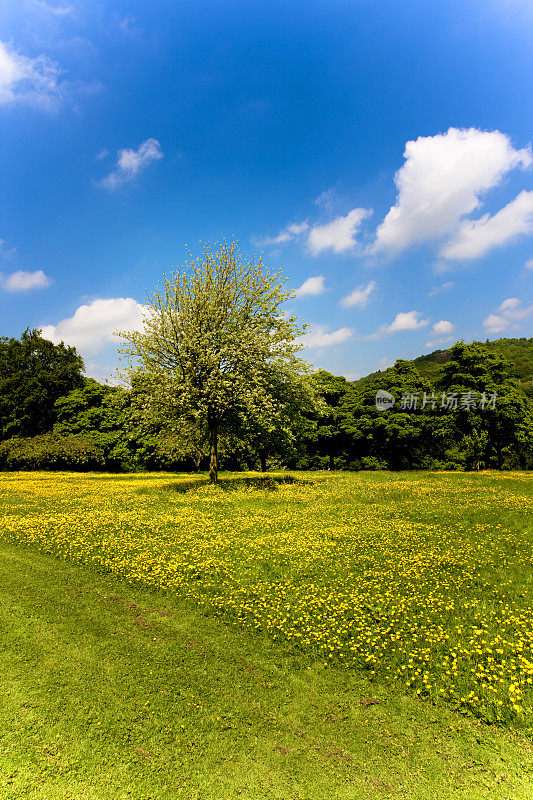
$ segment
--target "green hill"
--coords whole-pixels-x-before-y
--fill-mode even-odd
[[[528,384],[533,384],[533,338],[503,338],[492,341],[487,340],[484,344],[489,349],[505,358],[511,363],[513,375],[523,383]],[[421,375],[433,383],[438,377],[442,365],[451,359],[450,349],[432,351],[432,353],[420,356],[412,360]],[[353,383],[360,388],[372,382],[375,378],[388,372],[388,370],[373,372]]]

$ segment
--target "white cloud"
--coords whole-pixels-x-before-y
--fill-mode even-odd
[[[10,247],[5,240],[0,238],[0,259],[7,260],[11,257],[16,253],[16,247]]]
[[[313,295],[321,295],[325,290],[325,280],[323,276],[313,276],[305,280],[299,288],[295,290],[296,296],[299,297]]]
[[[425,347],[435,347],[436,345],[449,343],[454,340],[455,336],[450,335],[456,329],[456,325],[446,320],[440,320],[432,326],[432,333],[436,338],[430,341],[426,342]]]
[[[46,288],[51,285],[52,281],[42,270],[37,270],[32,272],[20,270],[7,275],[0,274],[0,284],[3,289],[10,292],[21,292],[36,289]]]
[[[383,337],[397,332],[417,330],[424,327],[429,323],[429,319],[421,319],[421,312],[415,311],[401,312],[396,315],[392,323],[383,325],[374,333],[365,338],[372,340],[379,339]]]
[[[375,290],[376,284],[374,281],[370,281],[364,286],[362,285],[356,288],[348,295],[342,298],[340,302],[343,307],[347,307],[356,306],[360,308],[365,308],[371,293]]]
[[[445,320],[441,320],[434,324],[432,328],[433,333],[438,336],[443,336],[451,333],[455,329],[455,325],[449,321]]]
[[[395,175],[398,194],[396,202],[377,229],[373,250],[397,253],[414,244],[441,238],[453,232],[460,220],[480,206],[480,197],[490,189],[498,185],[507,172],[519,166],[525,168],[532,164],[531,148],[514,149],[508,136],[498,131],[486,132],[475,128],[465,129],[450,128],[446,133],[430,136],[407,142],[404,154],[405,162]]]
[[[444,245],[440,253],[443,258],[450,259],[475,259],[482,256],[495,247],[501,246],[520,235],[533,232],[533,191],[522,191],[515,199],[495,214],[491,216],[487,214],[476,220],[466,220],[462,222],[452,239]]]
[[[10,44],[0,41],[0,105],[8,105],[18,103],[28,104],[49,111],[57,110],[62,101],[64,86],[60,79],[62,71],[56,62],[44,55],[34,58],[30,58],[16,51]]]
[[[339,200],[335,189],[331,188],[323,191],[315,200],[315,205],[325,208],[327,211],[331,212]]]
[[[151,161],[162,159],[164,156],[160,146],[159,141],[153,138],[149,138],[140,144],[137,149],[122,149],[118,151],[117,163],[109,175],[96,183],[99,187],[110,190],[113,190],[134,179],[136,175],[146,167]]]
[[[533,270],[533,258],[529,259],[525,262],[525,268],[528,269]]]
[[[385,370],[389,368],[393,365],[393,362],[387,357],[381,357],[376,364],[376,369],[380,371]]]
[[[491,314],[484,320],[483,325],[488,333],[499,333],[503,331],[511,325],[515,328],[519,326],[512,324],[530,316],[533,312],[533,305],[524,307],[518,298],[507,298],[499,307],[495,312]]]
[[[46,12],[58,17],[74,15],[75,11],[74,6],[51,6],[47,4],[44,0],[34,0],[34,5]]]
[[[122,19],[119,25],[120,28],[123,32],[128,33],[134,32],[136,29],[136,19],[132,15],[128,15]]]
[[[401,312],[397,314],[394,320],[387,328],[387,333],[392,333],[407,330],[415,330],[425,326],[428,324],[429,320],[420,319],[421,312],[415,311],[411,311],[403,313]]]
[[[272,246],[286,243],[298,237],[309,229],[309,225],[306,220],[300,223],[290,223],[275,236],[271,237],[265,237],[254,240],[254,243],[258,246]]]
[[[345,216],[338,217],[325,225],[312,227],[309,233],[307,242],[309,250],[315,255],[326,250],[331,250],[336,253],[341,253],[353,249],[356,243],[356,235],[363,221],[372,214],[371,210],[363,208],[355,208]]]
[[[455,340],[455,338],[452,334],[451,336],[441,337],[431,341],[426,342],[424,346],[427,348],[434,348],[438,345],[447,344]]]
[[[317,324],[310,326],[310,330],[302,338],[302,343],[309,347],[318,348],[333,346],[340,344],[348,340],[352,337],[354,332],[352,328],[344,327],[330,332],[326,326]]]
[[[86,353],[97,353],[106,343],[113,342],[118,343],[119,339],[114,332],[118,330],[140,330],[143,326],[143,314],[146,309],[132,298],[118,298],[97,299],[89,304],[79,306],[71,317],[62,320],[56,325],[47,325],[42,327],[42,336],[56,343],[63,341],[68,345],[72,345]]]
[[[455,282],[449,281],[441,284],[432,288],[428,294],[428,296],[432,297],[440,294],[444,292],[449,290],[455,286]]]

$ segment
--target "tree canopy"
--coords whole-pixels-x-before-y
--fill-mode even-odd
[[[38,330],[26,329],[19,339],[0,337],[0,435],[2,439],[18,436],[30,437],[50,430],[54,421],[54,404],[57,399],[83,384],[83,361],[74,347],[67,347],[63,343],[55,344],[41,337]]]
[[[262,265],[251,262],[242,266],[235,253],[233,265],[220,266],[209,275],[205,264],[198,265],[197,283],[182,283],[178,292],[174,277],[168,279],[151,319],[157,336],[170,331],[164,350],[156,350],[149,326],[141,334],[141,354],[130,345],[133,354],[130,389],[106,386],[81,375],[81,360],[74,349],[43,340],[37,331],[26,331],[19,339],[0,339],[0,404],[1,420],[0,469],[202,470],[211,461],[212,477],[219,467],[232,470],[280,467],[315,469],[533,469],[533,406],[528,383],[517,376],[517,366],[498,349],[481,342],[456,342],[428,375],[423,360],[397,360],[394,366],[366,381],[353,382],[321,370],[309,374],[298,356],[300,328],[283,314],[283,283],[279,274],[264,271],[268,283],[261,284]],[[501,340],[509,353],[525,353],[530,340]],[[385,410],[376,407],[376,392],[385,390],[395,397],[394,405]],[[246,304],[246,292],[262,286],[263,294]],[[225,269],[242,282],[222,284]],[[525,360],[520,368],[522,374],[533,374],[533,365]],[[190,266],[179,274],[191,281]],[[222,297],[223,314],[212,298]],[[230,298],[240,299],[235,310]]]
[[[151,407],[158,406],[178,425],[197,428],[199,440],[207,433],[210,458],[210,479],[216,482],[218,471],[217,453],[220,429],[239,431],[246,428],[261,431],[266,436],[277,430],[284,432],[294,415],[286,412],[295,396],[305,399],[306,366],[297,355],[302,346],[297,339],[303,332],[294,318],[284,315],[283,304],[291,295],[285,289],[281,273],[268,270],[260,259],[244,259],[233,242],[220,245],[214,252],[208,247],[204,247],[203,255],[165,278],[161,287],[149,294],[143,331],[121,332],[129,344],[122,351],[130,366],[130,372],[144,372],[152,377]]]

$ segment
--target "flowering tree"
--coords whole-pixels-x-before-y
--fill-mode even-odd
[[[234,243],[219,245],[215,252],[205,246],[202,257],[186,263],[185,267],[164,278],[162,286],[148,296],[143,331],[121,332],[128,344],[121,351],[128,361],[130,371],[150,375],[151,402],[184,424],[196,426],[208,439],[210,462],[210,479],[214,483],[218,478],[217,448],[221,426],[236,428],[254,423],[254,427],[270,431],[289,424],[284,396],[312,397],[303,390],[307,368],[297,354],[302,348],[298,338],[303,332],[294,318],[284,315],[282,305],[292,295],[283,289],[285,281],[279,272],[270,272],[259,259],[243,260]]]

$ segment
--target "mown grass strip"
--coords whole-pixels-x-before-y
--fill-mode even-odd
[[[3,670],[0,675],[0,799],[5,800],[171,800],[258,800],[363,800],[392,797],[396,800],[486,800],[527,800],[532,797],[533,753],[530,743],[519,735],[432,706],[386,686],[376,686],[346,668],[323,665],[260,636],[205,617],[167,593],[134,587],[111,575],[18,547],[0,546],[0,621]]]

